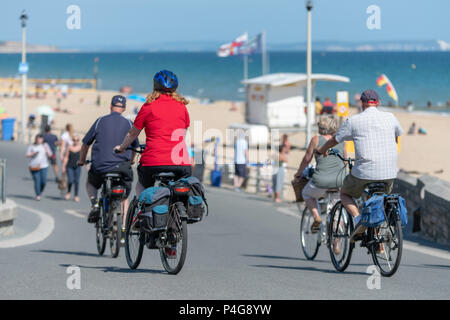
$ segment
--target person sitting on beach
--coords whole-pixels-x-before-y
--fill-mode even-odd
[[[186,106],[190,102],[176,92],[178,85],[178,77],[172,72],[167,70],[163,70],[155,74],[153,81],[153,92],[147,96],[146,102],[141,108],[136,118],[132,127],[121,144],[115,147],[116,152],[124,152],[127,148],[139,135],[142,130],[145,129],[146,139],[146,145],[145,150],[140,159],[140,163],[137,170],[139,179],[136,188],[136,194],[138,198],[144,189],[154,186],[155,182],[155,175],[164,172],[170,172],[174,173],[176,179],[189,176],[193,173],[185,140],[186,129],[190,126],[190,118]],[[176,258],[176,247],[171,248],[166,248],[166,253],[169,258]]]
[[[311,229],[313,233],[317,233],[322,222],[317,205],[317,200],[325,196],[328,189],[337,189],[341,188],[346,174],[345,166],[339,158],[335,157],[323,157],[316,154],[315,158],[316,162],[315,170],[311,178],[302,191],[302,195],[308,208],[314,217],[314,221]],[[319,135],[314,136],[311,140],[297,172],[294,177],[297,179],[301,179],[303,173],[313,159],[314,150],[323,145],[335,135],[338,128],[338,121],[332,117],[327,117],[322,117],[318,123]],[[335,147],[342,156],[347,157],[343,143],[340,143]],[[335,242],[333,248],[336,254],[340,253],[339,242]]]
[[[333,138],[329,139],[325,144],[318,148],[316,152],[327,157],[327,151],[343,141],[354,141],[355,149],[355,164],[350,174],[346,176],[340,194],[342,203],[346,209],[355,219],[355,229],[351,235],[350,240],[353,242],[359,240],[366,227],[361,224],[359,212],[358,208],[353,198],[358,198],[362,195],[365,185],[374,182],[382,182],[386,183],[385,193],[390,193],[392,189],[394,180],[397,176],[398,170],[397,164],[398,158],[397,146],[398,138],[403,131],[396,117],[391,113],[378,110],[379,101],[378,94],[373,90],[365,90],[361,96],[362,106],[363,112],[350,117],[341,127]]]
[[[328,96],[323,104],[323,107],[320,114],[323,115],[323,114],[327,114],[331,115],[336,113],[335,106],[331,101],[329,97]]]
[[[414,135],[416,131],[416,126],[415,122],[413,122],[408,131],[408,135]]]
[[[89,147],[93,144],[91,155],[91,159],[92,165],[89,171],[86,186],[87,193],[91,201],[91,211],[88,217],[88,223],[96,223],[99,218],[100,210],[97,197],[98,193],[98,189],[102,186],[105,173],[120,173],[126,189],[124,200],[122,200],[123,218],[124,222],[128,206],[128,197],[132,188],[133,174],[131,163],[135,156],[134,152],[128,151],[122,154],[117,154],[113,152],[113,148],[123,140],[132,125],[131,121],[121,115],[126,109],[126,97],[117,95],[112,98],[110,109],[111,113],[97,119],[83,139],[78,165],[81,166],[85,164]],[[136,148],[140,145],[136,138],[129,142]]]

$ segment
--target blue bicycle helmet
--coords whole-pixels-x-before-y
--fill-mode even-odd
[[[154,90],[165,92],[173,92],[177,89],[178,85],[178,80],[176,75],[170,71],[166,70],[162,70],[155,74],[154,79]]]

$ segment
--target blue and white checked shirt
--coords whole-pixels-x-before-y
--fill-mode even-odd
[[[369,107],[363,112],[349,118],[341,127],[338,131],[335,138],[340,143],[344,141],[348,141],[353,140],[355,145],[355,164],[352,170],[351,174],[357,178],[368,180],[380,180],[393,179],[397,177],[398,169],[397,165],[398,155],[396,143],[396,137],[401,135],[403,131],[397,119],[392,113],[380,111],[377,107]]]

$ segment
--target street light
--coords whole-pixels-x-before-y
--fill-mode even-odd
[[[26,96],[27,80],[27,76],[26,71],[21,71],[22,75],[22,94],[21,117],[21,134],[20,141],[25,144],[26,117]],[[24,9],[20,17],[22,29],[22,66],[26,66],[26,22],[28,18]]]
[[[307,105],[307,117],[306,134],[305,149],[307,148],[312,136],[312,125],[311,121],[313,116],[312,111],[311,103],[312,97],[312,82],[311,78],[312,68],[312,62],[311,56],[312,58],[311,41],[311,11],[313,7],[313,1],[311,0],[306,1],[307,17],[307,57],[306,61],[307,77],[307,82],[306,89],[307,97],[306,101]]]

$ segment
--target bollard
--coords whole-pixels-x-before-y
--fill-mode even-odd
[[[1,186],[1,195],[0,193],[2,203],[4,204],[6,201],[6,159],[0,159],[0,165],[1,173],[0,177],[1,181],[0,180]]]

